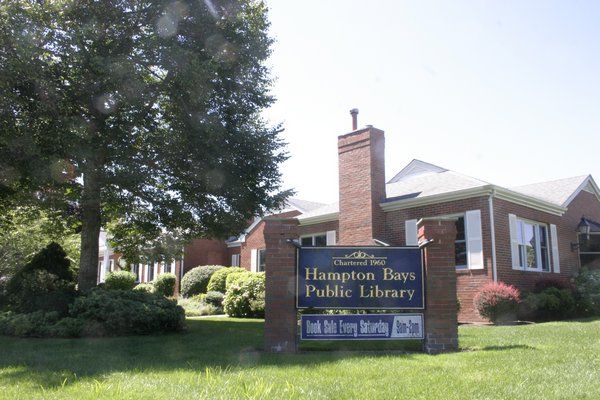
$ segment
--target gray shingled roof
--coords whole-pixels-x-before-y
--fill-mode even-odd
[[[532,184],[510,188],[510,190],[529,196],[538,198],[563,207],[566,207],[572,199],[573,195],[577,194],[588,182],[589,174],[580,176]]]
[[[489,183],[448,170],[444,170],[440,172],[433,171],[429,173],[420,173],[415,176],[408,176],[396,182],[387,184],[387,200],[394,200],[419,198],[470,189],[489,185]]]
[[[304,200],[293,198],[289,198],[286,203],[286,208],[296,209],[304,214],[309,213],[326,205],[322,203]]]

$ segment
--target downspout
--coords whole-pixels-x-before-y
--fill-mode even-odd
[[[495,189],[493,189],[488,199],[490,222],[491,243],[492,251],[492,265],[493,281],[497,283],[497,270],[496,247],[495,234],[494,213],[494,209],[493,198],[495,195]]]

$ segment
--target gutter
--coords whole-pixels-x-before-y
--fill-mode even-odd
[[[496,189],[492,189],[492,191],[488,198],[488,202],[490,219],[491,246],[492,248],[492,264],[493,282],[497,282],[497,267],[496,244],[495,235],[494,208],[493,199],[496,193]]]

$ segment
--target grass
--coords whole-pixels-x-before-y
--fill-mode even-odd
[[[261,353],[263,321],[257,320],[238,320],[226,318],[189,319],[187,333],[157,336],[69,340],[0,338],[0,399],[303,399],[402,399],[406,398],[427,399],[600,399],[600,320],[591,320],[518,326],[488,327],[463,326],[459,328],[461,352],[443,355],[328,352],[313,352],[294,355],[277,355]]]

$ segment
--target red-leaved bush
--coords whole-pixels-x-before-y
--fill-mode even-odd
[[[503,282],[494,282],[484,285],[474,298],[474,304],[480,315],[493,323],[509,321],[515,319],[517,308],[520,301],[520,293],[518,289],[512,286],[504,284]]]

